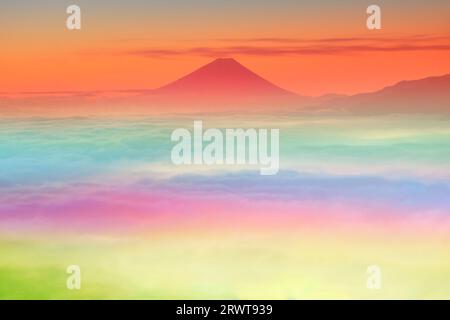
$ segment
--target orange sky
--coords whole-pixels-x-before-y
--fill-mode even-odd
[[[235,1],[230,5],[218,1],[216,6],[195,0],[196,8],[175,0],[172,6],[159,3],[156,7],[134,0],[125,8],[114,0],[110,6],[102,7],[99,0],[95,6],[86,1],[78,1],[82,10],[82,31],[69,31],[65,29],[66,5],[46,0],[47,7],[27,7],[7,3],[0,16],[0,38],[2,42],[0,57],[0,92],[88,90],[113,90],[155,88],[175,79],[218,57],[232,57],[267,79],[283,88],[307,95],[319,95],[329,93],[342,93],[349,94],[375,90],[398,81],[450,73],[450,5],[432,0],[428,6],[413,0],[408,8],[381,3],[382,13],[382,30],[367,31],[365,9],[369,3],[346,1],[324,1],[323,6],[294,4],[289,0],[263,4],[251,0],[245,4]]]

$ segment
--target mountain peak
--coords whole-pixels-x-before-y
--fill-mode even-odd
[[[242,68],[246,70],[251,71],[248,69],[236,60],[233,58],[218,58],[207,64],[203,67],[210,67],[208,68],[215,67],[219,67],[219,66],[227,68]]]
[[[229,63],[240,64],[233,58],[217,58],[210,63]]]

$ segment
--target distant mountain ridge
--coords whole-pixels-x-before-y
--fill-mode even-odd
[[[326,101],[320,106],[327,109],[344,111],[354,113],[384,113],[427,112],[450,113],[450,74],[440,76],[435,76],[417,80],[402,81],[374,92],[358,94],[351,96],[340,97]]]

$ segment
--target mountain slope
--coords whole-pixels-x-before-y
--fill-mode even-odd
[[[430,77],[418,80],[402,81],[394,85],[386,87],[376,92],[359,94],[352,96],[333,99],[320,106],[327,109],[339,110],[362,113],[424,113],[429,112],[446,113],[450,113],[450,73],[449,75]]]

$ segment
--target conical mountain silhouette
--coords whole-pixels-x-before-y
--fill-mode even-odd
[[[286,96],[297,96],[271,83],[250,70],[232,58],[219,58],[187,75],[165,86],[155,90],[157,93],[166,94],[174,96],[180,95],[187,96],[236,97],[277,96],[281,97]]]

